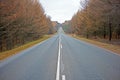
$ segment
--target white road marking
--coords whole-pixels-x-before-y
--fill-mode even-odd
[[[61,66],[60,70],[61,68],[61,73],[65,72],[64,71],[64,66],[62,58],[62,53],[61,55]]]
[[[62,45],[61,43],[61,47],[62,49]]]
[[[56,76],[56,80],[60,80],[60,52],[61,54],[60,50],[61,44],[61,40],[59,36],[59,45],[58,56],[57,69]]]
[[[62,80],[66,80],[66,79],[65,75],[62,75]]]

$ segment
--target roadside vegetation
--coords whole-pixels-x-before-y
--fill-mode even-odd
[[[51,22],[50,17],[45,14],[44,10],[41,5],[39,1],[40,0],[0,0],[0,52],[2,52],[13,49],[17,47],[25,44],[29,42],[37,40],[41,38],[45,35],[50,33],[51,34],[55,32],[55,31],[52,25],[52,20]]]
[[[85,0],[79,3],[82,5],[78,11],[72,18],[71,20],[67,21],[64,22],[63,25],[64,28],[63,28],[66,33],[70,34],[74,34],[80,37],[81,36],[85,38],[81,38],[79,39],[84,39],[84,40],[89,42],[96,43],[96,41],[98,41],[102,44],[99,45],[105,44],[106,45],[109,45],[107,46],[112,48],[110,50],[115,51],[116,50],[118,54],[119,52],[120,54],[120,47],[118,51],[117,50],[119,48],[115,49],[114,50],[114,46],[112,45],[119,46],[120,46],[120,0]],[[92,39],[93,40],[90,40],[88,39]],[[86,37],[87,39],[85,39]]]
[[[120,40],[120,0],[85,0],[79,3],[82,5],[78,11],[72,18],[70,21],[66,21],[66,22],[62,24],[67,28],[64,29],[67,29],[67,32],[78,35],[81,35],[87,38],[96,38],[100,37],[98,38],[108,39],[110,42],[113,38],[114,39]],[[65,25],[69,25],[69,29],[68,26]]]
[[[17,47],[11,50],[6,51],[2,52],[0,52],[0,60],[6,59],[7,58],[13,55],[17,54],[22,51],[35,45],[36,44],[37,44],[51,37],[53,35],[46,35],[41,38],[37,40],[30,42],[27,43],[23,45]]]

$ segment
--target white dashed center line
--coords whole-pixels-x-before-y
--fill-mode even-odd
[[[58,53],[58,57],[57,66],[56,79],[56,80],[60,80],[60,63],[61,59],[60,61],[61,57],[61,52],[62,46],[61,41],[61,37],[59,35],[59,42],[58,47],[59,45]],[[66,79],[65,75],[62,75],[62,80],[66,80]]]
[[[66,79],[65,75],[62,75],[62,80],[66,80]]]

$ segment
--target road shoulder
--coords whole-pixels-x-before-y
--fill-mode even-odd
[[[50,35],[46,35],[41,38],[35,41],[30,42],[18,47],[14,48],[14,49],[3,52],[0,52],[0,61],[12,56],[17,54],[24,50],[29,48],[47,39],[51,37]]]

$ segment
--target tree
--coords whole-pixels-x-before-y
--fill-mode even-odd
[[[85,0],[85,1],[81,3],[82,7],[82,9],[81,9],[72,17],[71,21],[71,25],[73,29],[74,32],[78,32],[75,34],[82,33],[81,35],[86,35],[87,39],[90,35],[90,37],[94,36],[96,38],[98,35],[99,37],[103,36],[103,38],[109,37],[109,41],[111,41],[111,39],[116,37],[117,38],[119,38],[119,34],[120,30],[119,28],[120,16],[119,12],[120,14],[120,1],[118,0],[113,1],[115,0]]]
[[[27,42],[32,41],[41,37],[45,34],[47,34],[49,29],[49,24],[50,26],[51,20],[44,14],[44,10],[38,0],[0,0],[0,51],[3,51],[11,49],[15,47],[23,44]]]

